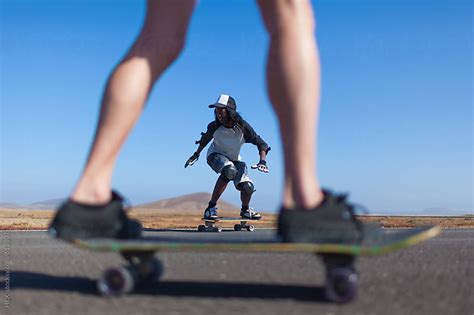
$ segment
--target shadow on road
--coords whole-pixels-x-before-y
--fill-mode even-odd
[[[245,283],[219,282],[181,281],[163,281],[150,286],[137,289],[132,295],[156,295],[177,297],[230,298],[277,299],[290,299],[306,301],[325,302],[324,289],[320,287],[289,285]],[[72,276],[58,276],[25,271],[10,271],[8,275],[10,280],[7,282],[5,270],[0,270],[0,291],[4,291],[9,286],[9,290],[18,290],[22,289],[48,291],[63,291],[80,293],[90,295],[97,295],[96,283],[94,279]]]
[[[2,279],[0,277],[0,292],[6,289],[9,283],[9,290],[25,289],[40,290],[76,292],[86,294],[96,294],[96,282],[92,279],[83,277],[65,276],[57,276],[25,271],[10,271],[8,274],[10,280],[7,282],[5,270],[1,270]]]
[[[181,297],[185,296],[194,297],[227,298],[231,297],[236,298],[265,299],[291,299],[307,301],[316,301],[321,302],[326,300],[324,296],[324,289],[320,287],[301,286],[291,285],[264,284],[246,283],[218,282],[180,281],[165,281],[156,284],[150,287],[139,289],[135,294],[146,294]]]

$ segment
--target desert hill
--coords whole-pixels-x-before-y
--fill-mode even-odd
[[[0,208],[17,209],[23,208],[22,207],[22,206],[16,203],[10,202],[0,202]]]
[[[152,209],[169,210],[173,211],[178,209],[180,213],[185,212],[193,212],[191,213],[202,212],[206,208],[211,197],[211,194],[204,192],[199,192],[175,197],[138,205],[134,206],[134,208],[139,209]],[[221,199],[218,203],[219,211],[227,211],[238,212],[239,208],[232,204]]]
[[[41,201],[29,204],[27,208],[35,210],[47,210],[56,209],[66,200],[63,198],[56,198],[58,199],[53,199]]]

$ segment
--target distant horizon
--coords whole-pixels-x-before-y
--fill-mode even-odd
[[[418,216],[469,216],[474,215],[474,211],[468,212],[447,208],[427,208],[419,210],[391,210],[382,212],[370,211],[366,214],[374,216],[381,215]],[[50,199],[41,200],[25,204],[14,202],[6,202],[0,201],[0,208],[8,208],[8,205],[13,205],[22,209],[35,210],[55,210],[56,206],[67,198],[54,198]],[[131,207],[138,207],[151,203],[193,195],[200,194],[211,194],[207,192],[202,191],[181,195],[177,195],[172,197],[152,200],[136,203],[132,203]],[[34,208],[35,205],[39,206],[48,204],[55,204],[54,208]],[[259,209],[262,213],[277,213],[278,210]],[[228,200],[221,198],[219,201],[228,203],[238,208],[238,205]],[[366,213],[358,213],[362,215]]]

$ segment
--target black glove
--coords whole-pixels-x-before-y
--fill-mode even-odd
[[[192,166],[199,158],[199,153],[195,152],[186,162],[184,167],[187,168],[185,167]]]
[[[266,164],[266,162],[265,160],[261,160],[257,163],[259,164],[253,165],[250,167],[253,169],[257,169],[262,172],[267,173],[269,172],[269,170]]]

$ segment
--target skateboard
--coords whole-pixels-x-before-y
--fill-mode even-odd
[[[130,292],[140,287],[152,284],[158,281],[163,273],[163,267],[159,259],[154,254],[158,252],[181,252],[185,251],[200,252],[265,252],[294,253],[312,253],[321,258],[324,265],[326,274],[325,293],[328,300],[339,303],[344,303],[353,300],[357,293],[359,277],[355,267],[355,261],[358,256],[370,256],[381,255],[411,246],[434,237],[440,233],[441,229],[436,226],[404,230],[399,230],[387,232],[377,239],[367,239],[358,244],[325,244],[303,243],[282,243],[274,233],[262,233],[242,234],[228,233],[224,234],[208,233],[189,236],[189,233],[175,234],[159,237],[145,237],[141,239],[133,240],[100,239],[76,240],[72,244],[84,249],[102,252],[117,252],[127,261],[126,265],[107,269],[97,281],[97,287],[100,294],[107,296],[119,296]]]
[[[234,224],[234,231],[240,231],[244,229],[250,232],[255,231],[255,226],[250,224],[249,226],[247,223],[249,221],[259,221],[257,220],[248,219],[240,218],[226,217],[222,217],[217,219],[209,219],[203,218],[200,220],[204,221],[204,225],[198,225],[198,232],[222,232],[223,228],[219,224],[219,222],[240,222],[240,224]]]

